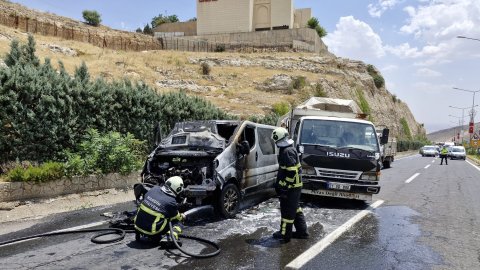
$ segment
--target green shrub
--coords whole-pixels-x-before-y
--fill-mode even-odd
[[[94,172],[94,169],[90,170],[89,169],[86,165],[86,163],[84,159],[78,154],[77,154],[66,152],[66,161],[64,165],[65,171],[65,175],[69,177],[75,176],[78,175],[87,175]]]
[[[315,27],[315,29],[319,37],[322,38],[326,36],[327,36],[328,32],[321,26],[319,25]]]
[[[211,71],[212,68],[211,68],[210,64],[206,62],[202,62],[201,65],[202,76],[203,75],[210,75]]]
[[[128,174],[140,168],[142,164],[142,160],[145,155],[144,148],[144,143],[134,138],[132,134],[128,134],[124,136],[117,132],[110,132],[106,134],[101,134],[96,130],[89,130],[84,140],[80,145],[80,149],[78,153],[73,154],[67,153],[68,158],[65,165],[65,171],[68,176],[79,175],[85,175],[95,173],[107,174],[117,172],[123,174]]]
[[[364,114],[370,114],[371,112],[371,110],[367,101],[365,98],[363,91],[361,89],[357,89],[357,94],[359,102],[359,104],[360,108]]]
[[[154,129],[159,121],[164,135],[177,121],[220,119],[233,118],[202,98],[188,96],[183,92],[174,92],[162,95],[142,82],[133,82],[126,80],[108,82],[100,78],[95,80],[91,79],[87,67],[84,63],[76,69],[73,75],[69,75],[60,61],[59,70],[55,70],[48,58],[41,65],[35,54],[35,44],[33,37],[29,37],[29,44],[21,46],[16,42],[12,41],[10,53],[6,56],[8,68],[0,67],[0,164],[17,159],[43,162],[50,160],[65,160],[65,149],[75,153],[88,129],[95,129],[102,133],[116,131],[122,134],[130,133],[140,140],[149,142],[148,146],[153,146]]]
[[[292,85],[293,89],[298,90],[302,89],[306,86],[307,82],[306,77],[302,76],[298,76],[294,78],[293,77]]]
[[[263,116],[259,116],[255,115],[248,118],[250,119],[247,120],[254,122],[262,124],[271,125],[275,126],[277,123],[279,119],[279,115],[276,115],[278,114],[272,112],[272,113]]]
[[[411,132],[407,122],[405,118],[401,118],[400,121],[401,127],[402,125],[403,135],[406,139],[411,140],[412,138]]]
[[[396,95],[392,95],[392,100],[395,104],[398,100]]]
[[[367,65],[367,71],[374,81],[375,86],[378,88],[380,88],[384,86],[385,85],[385,81],[383,77],[377,72],[373,66],[374,65]]]
[[[87,24],[94,26],[98,26],[101,22],[101,16],[97,11],[93,10],[84,10],[82,13],[82,15]]]
[[[307,21],[307,27],[312,28],[310,29],[315,29],[320,38],[322,38],[326,36],[328,34],[326,30],[319,24],[319,20],[317,18],[313,17]]]
[[[307,26],[312,29],[316,29],[314,28],[319,25],[319,20],[315,17],[310,18],[307,22]]]
[[[215,52],[225,52],[226,48],[225,44],[217,44],[215,48]]]
[[[290,105],[286,102],[280,102],[273,104],[272,108],[274,113],[280,116],[282,116],[286,114],[290,111]]]
[[[328,97],[328,95],[321,84],[320,83],[316,83],[318,84],[315,84],[314,89],[315,93],[314,91],[314,96],[317,97]]]
[[[412,150],[418,150],[425,145],[431,144],[431,142],[419,140],[401,140],[397,142],[397,151],[400,152]]]
[[[48,162],[38,166],[31,166],[26,168],[20,167],[22,166],[17,167],[12,170],[7,174],[7,178],[9,181],[20,182],[44,182],[59,179],[64,176],[64,167],[62,163],[54,162]]]

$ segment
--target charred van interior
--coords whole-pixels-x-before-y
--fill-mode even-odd
[[[189,202],[196,205],[201,204],[203,200],[213,194],[216,190],[219,183],[216,179],[215,166],[216,168],[215,159],[230,143],[230,139],[241,122],[235,121],[194,121],[177,123],[171,131],[169,135],[162,139],[155,149],[149,156],[143,168],[142,175],[142,182],[155,185],[162,185],[170,176],[180,176],[184,181],[185,187],[185,194]]]

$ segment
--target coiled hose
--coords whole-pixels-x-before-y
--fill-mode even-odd
[[[126,233],[134,233],[136,230],[128,230],[117,228],[109,228],[105,229],[87,229],[64,231],[53,232],[41,234],[18,238],[10,240],[4,242],[0,242],[0,247],[5,245],[12,244],[18,242],[32,239],[37,238],[54,236],[70,234],[77,234],[84,233],[101,232],[98,234],[94,235],[91,239],[92,242],[98,244],[106,244],[113,243],[121,241],[126,237]],[[183,253],[189,256],[196,258],[209,258],[215,256],[219,254],[221,249],[220,249],[219,245],[209,240],[197,237],[185,235],[179,235],[180,238],[190,239],[196,241],[204,243],[213,247],[217,250],[213,252],[206,254],[194,254],[187,251],[181,248],[175,238],[176,237],[171,237],[175,246]],[[111,238],[106,240],[100,240],[99,238],[107,235],[111,235],[114,234],[119,235],[115,238]],[[173,232],[172,226],[170,221],[169,224],[171,236]]]

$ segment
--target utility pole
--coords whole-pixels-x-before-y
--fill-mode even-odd
[[[463,130],[464,124],[464,119],[465,113],[464,115],[465,109],[471,108],[469,107],[462,107],[464,108],[453,106],[448,106],[451,108],[458,109],[462,110],[461,127],[461,142],[463,145],[464,141],[464,128]],[[476,108],[479,105],[475,105]]]
[[[471,115],[469,126],[470,142],[472,139],[472,138],[474,131],[474,127],[475,109],[474,111],[475,103],[475,94],[478,92],[480,92],[480,90],[475,90],[477,91],[471,90],[458,88],[454,87],[453,89],[468,92],[473,93],[473,99],[472,103],[471,112],[470,117]]]

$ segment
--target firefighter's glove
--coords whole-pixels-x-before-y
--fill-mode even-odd
[[[181,213],[180,216],[181,217],[180,221],[183,222],[187,222],[187,216],[185,214]]]

